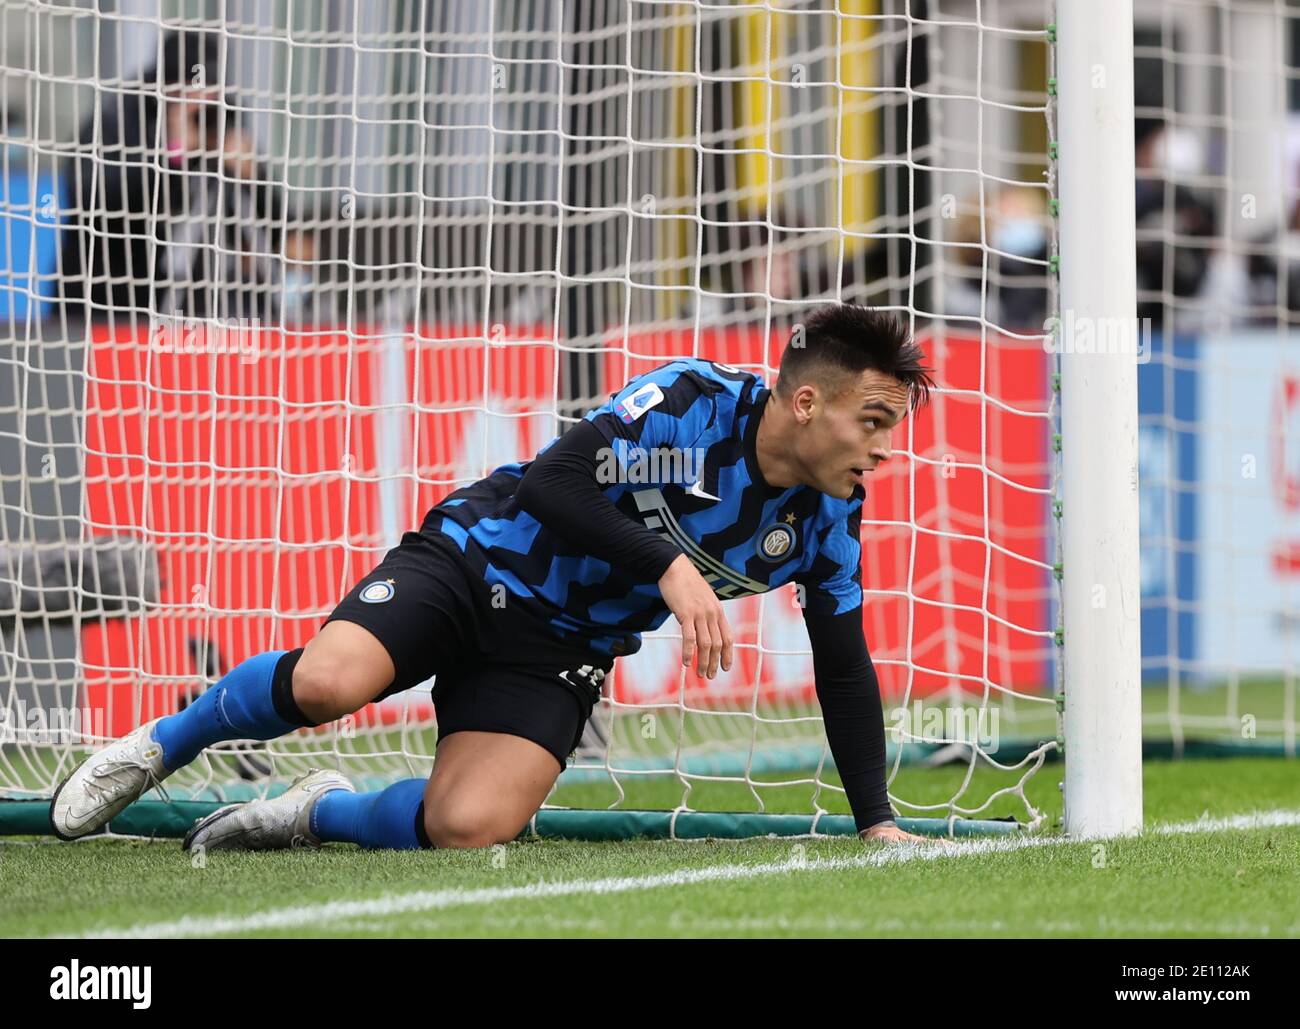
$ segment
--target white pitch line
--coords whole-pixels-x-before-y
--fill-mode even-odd
[[[1202,815],[1198,820],[1153,826],[1149,831],[1156,834],[1181,834],[1202,832],[1285,827],[1300,825],[1300,811],[1274,810],[1220,818],[1211,818],[1207,815]]]
[[[78,938],[102,939],[196,937],[299,928],[358,918],[377,917],[520,900],[546,899],[576,895],[603,895],[714,882],[745,880],[771,876],[884,866],[920,861],[1014,852],[1031,848],[1093,842],[1062,837],[1019,837],[1008,839],[959,841],[947,846],[928,844],[897,845],[845,858],[709,866],[643,876],[545,882],[510,887],[458,888],[384,895],[377,898],[327,902],[274,909],[243,916],[188,916],[175,920],[104,929],[78,934]],[[1195,821],[1150,827],[1150,833],[1162,835],[1300,826],[1300,811],[1269,811],[1218,819],[1202,818]]]

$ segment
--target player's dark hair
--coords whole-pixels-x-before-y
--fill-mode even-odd
[[[934,388],[933,369],[925,366],[925,356],[919,345],[913,340],[902,320],[892,313],[850,304],[832,304],[819,309],[803,323],[795,327],[781,359],[777,388],[784,396],[810,381],[833,388],[843,379],[859,375],[869,369],[888,375],[909,386],[910,406],[914,409],[928,403],[930,390]]]

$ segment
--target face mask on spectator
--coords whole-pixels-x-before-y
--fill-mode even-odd
[[[308,272],[298,269],[293,269],[286,272],[281,287],[281,311],[286,320],[299,316],[303,313],[308,301],[308,295],[312,282],[312,277]]]
[[[998,250],[1022,257],[1029,257],[1040,254],[1045,245],[1046,239],[1043,227],[1036,219],[1025,217],[1007,219],[999,225],[994,234],[993,245]]]
[[[1157,167],[1168,176],[1183,176],[1199,174],[1203,170],[1202,147],[1199,138],[1189,130],[1184,129],[1170,128],[1163,133],[1160,139],[1156,157]]]

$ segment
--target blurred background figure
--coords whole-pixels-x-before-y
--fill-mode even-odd
[[[945,283],[945,311],[949,316],[980,317],[1011,332],[1041,331],[1047,316],[1049,298],[1044,276],[1049,250],[1049,221],[1044,191],[1023,186],[1005,186],[988,192],[982,218],[978,196],[969,197],[962,205],[952,245],[947,247],[948,277]],[[986,250],[988,258],[987,281],[984,266]]]
[[[223,92],[218,35],[187,31],[163,36],[160,60],[143,73],[139,85],[103,89],[99,108],[82,125],[71,186],[77,213],[64,238],[61,278],[70,313],[97,319],[134,310],[194,317],[274,319],[280,315],[280,287],[292,285],[294,298],[301,298],[314,254],[313,240],[304,232],[292,232],[286,241],[295,282],[281,283],[279,255],[288,214],[282,189],[273,183],[242,120],[235,98]]]
[[[1216,214],[1211,197],[1180,180],[1201,174],[1203,158],[1196,136],[1173,130],[1163,119],[1138,117],[1135,124],[1137,278],[1139,319],[1149,319],[1150,328],[1186,331],[1205,327],[1204,309],[1199,305],[1179,303],[1204,295],[1215,255]],[[1229,288],[1226,283],[1218,282],[1216,290]]]
[[[994,218],[991,228],[993,282],[998,302],[998,323],[1012,332],[1041,330],[1047,316],[1049,297],[1043,278],[1049,250],[1049,234],[1046,195],[1043,191],[1022,186],[1005,186],[996,194]]]
[[[1291,327],[1300,326],[1300,201],[1291,205],[1289,221],[1256,242],[1247,258],[1247,273],[1249,277],[1250,306],[1256,310],[1251,323],[1264,325],[1278,323]]]
[[[1284,185],[1280,198],[1284,217],[1281,223],[1249,241],[1245,265],[1250,323],[1257,325],[1285,324],[1288,328],[1300,325],[1300,116],[1292,115],[1283,145]]]

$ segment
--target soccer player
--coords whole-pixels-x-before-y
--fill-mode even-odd
[[[867,839],[918,841],[894,824],[886,789],[884,724],[878,685],[863,633],[859,530],[866,476],[891,455],[893,432],[908,413],[925,403],[934,384],[920,349],[894,316],[857,306],[821,307],[790,339],[773,390],[751,373],[697,359],[675,360],[636,378],[528,462],[507,465],[444,499],[346,596],[306,648],[251,656],[179,713],[151,721],[87,759],[58,787],[49,816],[55,833],[70,840],[98,830],[141,794],[219,740],[271,738],[340,718],[377,699],[437,677],[433,691],[439,735],[432,775],[361,794],[337,771],[312,770],[278,797],[224,807],[193,825],[185,847],[266,849],[344,840],[369,848],[480,847],[513,840],[541,806],[580,739],[613,661],[640,648],[640,635],[674,614],[682,629],[682,663],[710,679],[732,666],[733,640],[721,601],[798,583],[827,738],[859,831]],[[633,474],[633,468],[690,471],[677,476]]]

